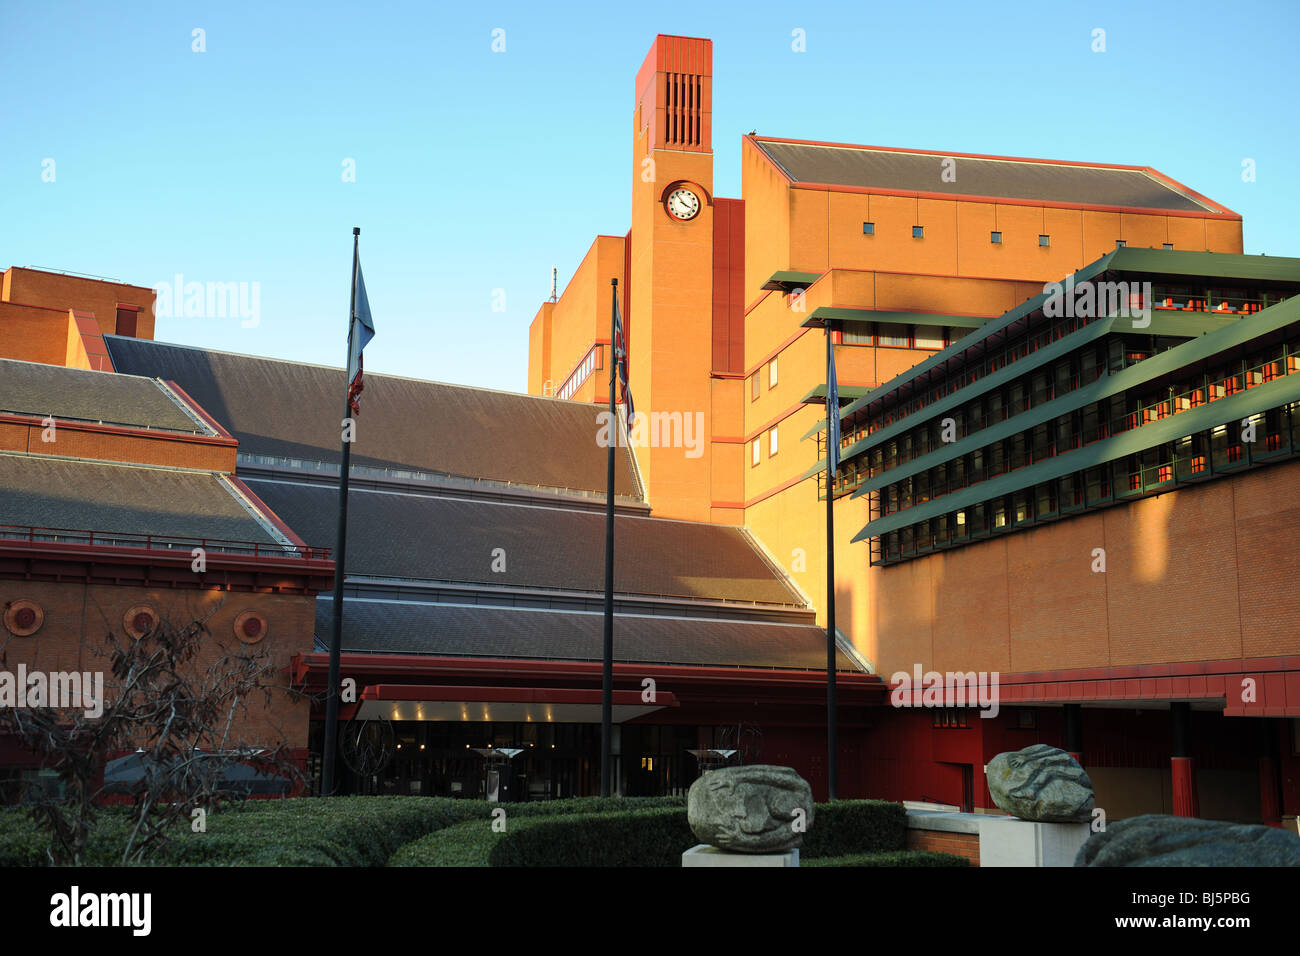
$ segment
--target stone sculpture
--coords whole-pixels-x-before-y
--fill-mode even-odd
[[[1069,823],[1090,821],[1095,804],[1093,785],[1083,768],[1065,751],[1040,743],[1018,751],[998,754],[987,764],[986,779],[994,802],[1004,811],[1027,821]]]
[[[1149,814],[1110,823],[1104,831],[1093,834],[1080,849],[1074,866],[1215,867],[1258,866],[1300,866],[1300,836],[1283,830],[1261,825],[1250,825],[1156,814]]]
[[[802,835],[813,823],[814,809],[811,788],[792,768],[765,765],[749,765],[721,768],[707,772],[692,784],[687,797],[688,822],[695,836],[703,842],[727,851],[758,854],[779,853],[802,846]]]

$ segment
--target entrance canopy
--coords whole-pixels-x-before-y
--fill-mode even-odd
[[[472,687],[453,685],[376,684],[366,686],[360,697],[354,716],[360,720],[421,721],[600,723],[601,718],[601,691],[589,689],[511,687]],[[640,690],[613,691],[612,719],[616,723],[630,721],[668,707],[679,706],[673,693],[656,690],[653,701],[645,701]]]

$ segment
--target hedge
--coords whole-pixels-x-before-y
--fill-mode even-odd
[[[681,798],[579,798],[549,802],[495,805],[480,801],[430,797],[378,796],[251,801],[207,815],[205,833],[192,833],[188,819],[174,830],[169,846],[146,862],[165,865],[382,866],[401,847],[440,829],[471,820],[490,821],[493,810],[500,805],[514,818],[560,813],[583,813],[652,806],[682,807]],[[48,837],[18,808],[0,811],[0,866],[46,866]],[[90,865],[116,865],[132,825],[129,807],[109,807],[102,809],[88,845],[86,862]]]
[[[684,808],[663,808],[650,810],[616,812],[580,816],[548,817],[529,822],[508,832],[490,848],[489,856],[490,866],[662,867],[680,866],[682,853],[698,842],[690,829]]]
[[[801,866],[819,867],[960,867],[969,866],[970,862],[967,858],[953,854],[932,851],[914,850],[902,850],[870,853],[860,853],[829,857],[816,857],[805,860],[801,857]]]
[[[681,853],[698,842],[688,829],[683,798],[576,798],[558,801],[498,804],[449,798],[378,796],[252,801],[208,815],[205,833],[192,833],[188,821],[180,822],[168,847],[147,862],[174,865],[355,866],[404,865],[581,866],[679,866]],[[804,837],[802,860],[903,850],[906,814],[901,805],[880,801],[839,801],[816,806],[813,825]],[[48,839],[21,809],[0,810],[0,866],[45,866]],[[116,865],[131,826],[130,807],[109,807],[102,811],[86,852],[88,865]],[[507,811],[506,839],[491,830],[492,813],[499,808]]]
[[[490,809],[478,819],[433,832],[400,848],[389,860],[388,866],[450,866],[491,867],[490,851],[503,836],[542,820],[579,814],[584,821],[591,814],[654,809],[672,809],[684,814],[684,800],[678,797],[622,798],[602,798],[592,797],[530,803],[492,805],[492,809],[501,808],[506,810],[505,831],[494,830]]]
[[[389,862],[394,866],[681,866],[681,854],[699,842],[691,832],[679,800],[675,808],[598,813],[575,815],[570,811],[552,815],[558,803],[523,804],[544,815],[539,819],[518,821],[511,809],[505,833],[493,832],[488,822],[466,824],[431,834],[401,849]],[[903,852],[906,814],[903,806],[883,801],[841,801],[816,806],[813,825],[804,836],[801,861],[822,857],[839,859],[866,854],[893,853],[898,862],[841,865],[938,865],[934,863],[910,863],[911,856]],[[595,809],[587,804],[577,809]]]
[[[902,804],[879,800],[843,800],[832,803],[816,805],[812,825],[804,836],[801,859],[887,851],[901,851],[905,848],[906,828],[906,811]]]

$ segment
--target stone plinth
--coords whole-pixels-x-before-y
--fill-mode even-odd
[[[1077,852],[1090,835],[1090,823],[1055,823],[1027,821],[1012,817],[999,817],[987,816],[979,821],[979,858],[981,867],[1073,867]]]
[[[731,852],[705,844],[700,844],[682,853],[682,867],[799,867],[799,849],[793,849],[779,853],[766,853],[758,854]]]

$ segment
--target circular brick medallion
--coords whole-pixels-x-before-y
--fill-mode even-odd
[[[17,637],[31,636],[41,629],[44,619],[44,613],[42,607],[31,600],[18,600],[10,603],[4,611],[4,626],[7,631]]]
[[[141,604],[128,608],[123,617],[123,624],[126,634],[132,638],[138,640],[153,631],[158,625],[159,621],[157,612],[151,605]]]
[[[266,619],[260,612],[253,610],[245,610],[238,615],[234,622],[234,633],[241,642],[248,644],[258,643],[265,637],[268,627]]]

